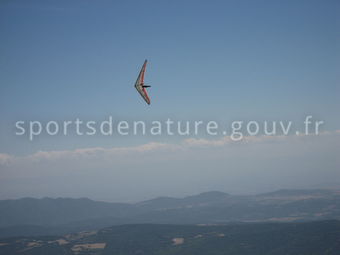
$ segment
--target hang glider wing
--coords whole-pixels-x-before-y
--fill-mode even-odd
[[[146,87],[150,87],[144,84],[144,76],[146,68],[147,61],[146,59],[142,67],[135,84],[135,87],[140,94],[146,102],[148,104],[150,104],[150,99],[147,93],[146,88]]]

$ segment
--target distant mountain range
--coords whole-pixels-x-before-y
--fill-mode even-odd
[[[227,224],[239,222],[290,222],[340,219],[340,190],[280,190],[275,192],[263,194],[242,196],[213,191],[183,198],[162,197],[133,204],[99,202],[84,198],[79,199],[63,198],[54,199],[50,198],[37,199],[33,198],[24,198],[16,200],[0,200],[0,237],[60,234],[102,228],[115,225],[148,223],[161,224]]]

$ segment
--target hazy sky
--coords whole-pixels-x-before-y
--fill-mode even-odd
[[[340,1],[178,1],[38,0],[0,1],[0,199],[28,196],[82,196],[111,201],[132,201],[162,195],[184,195],[210,190],[219,190],[236,193],[261,192],[280,188],[305,187],[339,181],[340,177],[339,151],[340,67]],[[102,121],[111,116],[116,120],[163,120],[170,118],[177,120],[214,120],[228,123],[234,120],[292,120],[299,128],[307,114],[325,122],[320,137],[275,137],[269,140],[262,137],[255,141],[250,138],[236,144],[222,137],[136,136],[91,136],[59,135],[51,137],[43,135],[30,142],[27,136],[15,136],[15,122],[21,120],[46,122],[50,120],[62,121],[77,119]],[[142,63],[147,58],[149,62],[146,76],[152,103],[149,107],[143,102],[133,86]]]

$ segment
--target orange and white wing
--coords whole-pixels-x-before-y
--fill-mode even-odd
[[[150,104],[150,99],[148,95],[147,91],[145,87],[143,87],[144,83],[144,76],[146,68],[147,60],[145,60],[140,72],[136,81],[135,86],[135,87],[140,94],[146,102],[148,104]]]

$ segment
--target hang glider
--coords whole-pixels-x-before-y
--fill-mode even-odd
[[[150,105],[150,99],[147,93],[147,92],[146,88],[151,87],[151,86],[144,84],[144,76],[146,68],[147,60],[145,60],[138,77],[135,84],[135,87],[140,94],[141,95],[148,105]]]

